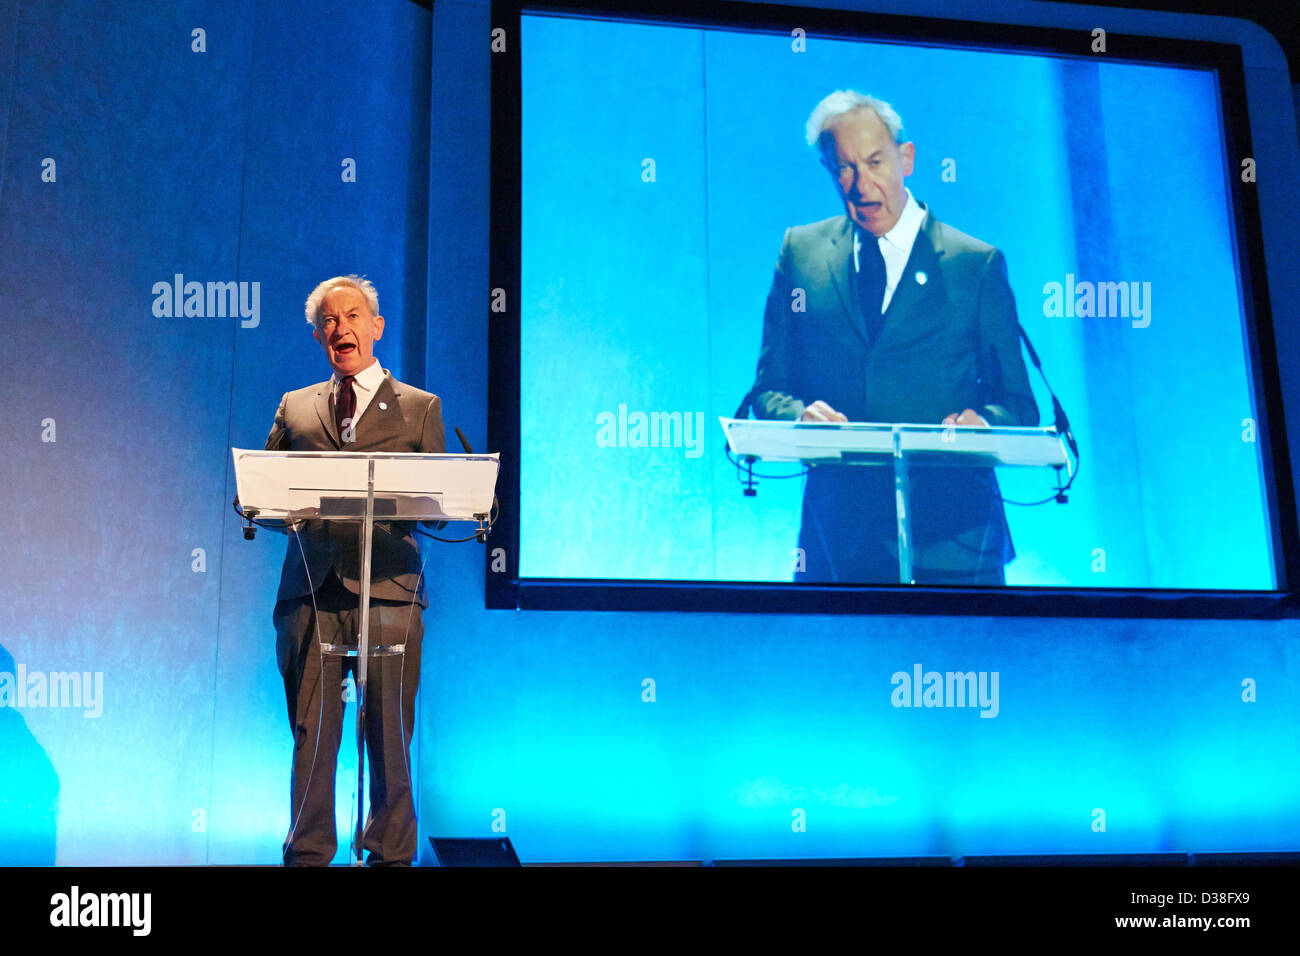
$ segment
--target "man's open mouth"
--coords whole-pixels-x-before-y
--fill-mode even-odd
[[[356,349],[355,343],[348,342],[344,342],[334,346],[334,351],[339,354],[348,354]]]

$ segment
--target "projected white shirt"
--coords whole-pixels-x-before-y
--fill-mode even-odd
[[[905,187],[906,201],[896,225],[883,236],[876,239],[886,265],[886,287],[881,306],[882,313],[887,309],[909,258],[918,232],[924,222],[926,214],[912,196],[909,189]],[[860,230],[854,229],[854,262],[855,270],[859,269],[859,253],[861,246]]]

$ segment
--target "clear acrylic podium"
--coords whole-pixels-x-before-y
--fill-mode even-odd
[[[909,469],[910,463],[956,467],[1051,467],[1057,469],[1057,488],[1061,489],[1060,470],[1070,465],[1063,440],[1055,428],[848,422],[815,422],[719,418],[731,452],[749,466],[755,461],[778,462],[802,462],[809,465],[893,466],[900,583],[913,583]],[[744,493],[753,495],[752,468]]]
[[[288,525],[307,520],[355,522],[360,524],[359,632],[356,646],[321,644],[321,654],[357,657],[356,673],[358,765],[356,827],[353,837],[354,865],[361,864],[364,805],[366,679],[370,657],[405,653],[405,644],[371,648],[369,641],[371,570],[375,520],[420,522],[477,521],[476,538],[486,541],[499,466],[499,454],[432,454],[391,452],[267,451],[232,448],[238,499],[247,518],[284,522]]]

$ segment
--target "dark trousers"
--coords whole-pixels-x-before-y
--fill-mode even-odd
[[[804,568],[794,573],[795,582],[899,585],[897,527],[892,468],[838,465],[818,467],[809,475],[804,496],[799,545],[804,555]],[[960,468],[914,468],[912,482],[913,577],[917,584],[985,586],[1005,586],[1005,565],[1015,556],[993,472]]]
[[[355,669],[358,658],[320,654],[320,643],[356,645],[360,615],[357,596],[347,590],[332,571],[315,595],[279,600],[274,611],[278,660],[284,683],[289,720],[294,737],[290,829],[282,848],[285,865],[328,865],[336,853],[335,787],[336,765],[342,730],[344,676]],[[405,655],[369,657],[365,722],[371,808],[362,834],[367,865],[409,865],[418,849],[409,755],[415,717],[414,706],[419,677],[423,625],[420,605],[371,599],[370,646],[405,644]]]

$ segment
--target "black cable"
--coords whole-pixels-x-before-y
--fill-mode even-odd
[[[275,525],[269,524],[264,521],[248,515],[244,512],[237,497],[233,502],[233,508],[235,512],[242,520],[246,521],[250,524],[276,533],[283,532],[288,533],[297,522]]]
[[[417,533],[429,539],[446,543],[462,543],[473,540],[480,540],[478,531],[468,537],[457,539],[442,538],[423,530],[417,524],[415,528]],[[482,531],[485,539],[490,534],[499,514],[499,500],[494,496],[492,507],[485,527]]]
[[[1071,475],[1065,486],[1061,487],[1057,493],[1047,498],[1036,501],[1026,502],[1012,500],[999,496],[1000,500],[1005,504],[1020,506],[1036,506],[1056,501],[1060,501],[1062,496],[1067,492],[1073,483],[1078,473],[1078,460],[1076,455],[1075,469]]]
[[[806,467],[796,474],[781,475],[762,474],[750,471],[741,461],[732,454],[729,444],[724,444],[724,452],[737,470],[738,480],[744,483],[747,475],[757,478],[776,480],[802,477],[810,473],[811,467]]]
[[[751,484],[753,478],[760,478],[768,480],[775,480],[802,477],[810,473],[811,469],[807,467],[795,474],[789,475],[770,475],[753,472],[749,465],[744,465],[731,453],[729,441],[724,441],[724,453],[737,470],[737,480],[744,485]],[[755,385],[746,393],[732,418],[737,419],[748,419],[754,410],[752,402],[760,386]]]
[[[287,532],[292,529],[293,524],[273,525],[257,518],[248,516],[242,509],[237,498],[233,504],[234,510],[240,518],[258,527],[277,533],[282,531]],[[430,539],[446,543],[461,543],[478,539],[478,532],[465,538],[455,539],[442,538],[424,531],[416,523],[415,532]],[[499,515],[499,504],[494,497],[493,511],[488,520],[485,534],[490,534],[495,521]]]

